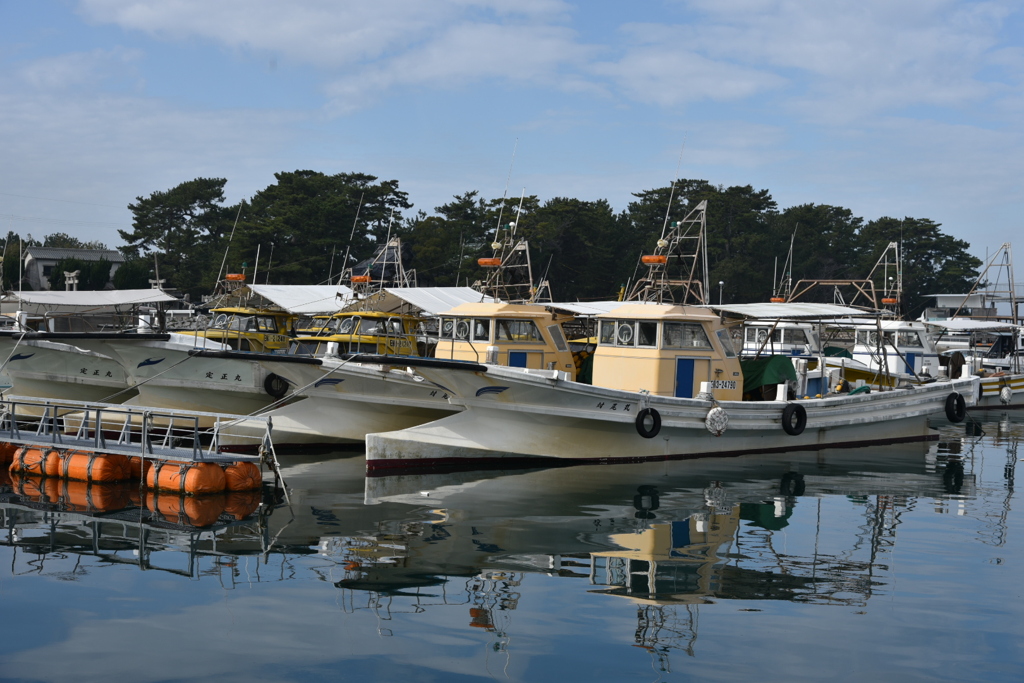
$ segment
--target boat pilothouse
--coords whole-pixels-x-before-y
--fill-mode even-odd
[[[861,362],[871,370],[893,375],[905,374],[920,377],[938,377],[940,365],[939,356],[933,337],[924,323],[895,320],[883,320],[876,323],[852,325],[854,340],[851,352],[854,360]]]
[[[442,315],[440,319],[438,343],[435,356],[441,359],[481,362],[520,368],[557,370],[573,379],[577,377],[581,353],[574,354],[563,330],[563,324],[573,321],[577,317],[571,312],[544,305],[481,302],[463,304]]]
[[[820,333],[807,323],[788,321],[752,321],[742,326],[742,346],[741,355],[745,357],[754,357],[766,355],[783,355],[799,358],[817,358],[821,347]]]
[[[355,312],[343,312],[318,319],[319,327],[308,328],[300,331],[300,335],[292,340],[289,353],[319,357],[356,353],[388,355],[409,355],[428,356],[431,345],[423,340],[422,329],[425,319],[417,316],[375,311]]]
[[[648,390],[652,395],[694,398],[700,393],[702,383],[707,382],[716,400],[741,400],[743,390],[742,370],[728,329],[720,324],[718,316],[709,310],[675,305],[668,310],[661,306],[634,304],[620,307],[614,311],[615,318],[600,317],[598,345],[594,355],[594,385],[630,391]]]

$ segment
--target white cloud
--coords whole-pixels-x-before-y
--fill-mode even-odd
[[[724,101],[744,99],[785,85],[785,79],[772,73],[726,62],[712,60],[684,47],[677,47],[673,42],[667,44],[647,45],[630,49],[620,61],[595,64],[592,68],[593,73],[610,78],[620,90],[636,101],[669,107],[704,100]]]
[[[1000,29],[1012,6],[1005,2],[962,3],[951,0],[911,0],[895,3],[884,0],[841,0],[825,3],[806,3],[787,0],[692,0],[685,3],[709,19],[689,33],[695,49],[711,58],[797,74],[805,78],[805,91],[793,101],[802,115],[826,123],[845,123],[865,115],[912,106],[968,107],[998,92],[978,75],[982,69],[999,61]]]
[[[312,0],[284,3],[273,0],[223,0],[213,3],[202,0],[81,0],[82,13],[91,21],[116,24],[123,28],[175,39],[198,36],[235,48],[273,51],[288,59],[332,70],[437,40],[437,35],[453,24],[481,14],[521,21],[541,21],[564,14],[568,7],[558,0],[530,0],[522,2],[507,0],[388,0],[362,1]]]
[[[58,90],[70,88],[90,88],[113,79],[131,79],[136,80],[140,78],[136,65],[143,55],[140,51],[121,48],[98,49],[87,52],[75,52],[37,59],[22,65],[16,72],[19,77],[26,85],[39,90]]]
[[[400,86],[427,87],[463,87],[483,79],[495,79],[558,87],[559,81],[558,70],[561,65],[579,64],[584,61],[587,51],[574,43],[572,33],[561,27],[484,24],[464,24],[456,25],[437,35],[435,40],[332,83],[326,89],[337,107],[343,110],[363,106],[361,99]],[[574,88],[570,77],[567,87]]]

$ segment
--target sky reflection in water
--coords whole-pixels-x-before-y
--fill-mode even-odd
[[[14,481],[3,488],[0,587],[0,679],[33,681],[296,680],[715,680],[1019,680],[1024,672],[1021,633],[1019,512],[1014,509],[1013,479],[1024,416],[992,413],[981,427],[944,428],[940,441],[875,448],[647,464],[366,477],[361,456],[291,456],[283,463],[292,498],[244,522],[193,533],[148,523],[141,552],[138,523],[75,513],[53,514]]]

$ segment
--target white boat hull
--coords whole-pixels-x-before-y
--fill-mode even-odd
[[[160,408],[247,415],[264,409],[277,400],[266,391],[264,384],[268,374],[256,360],[196,356],[189,353],[195,348],[187,343],[152,341],[130,342],[113,341],[108,345],[134,381],[139,393],[136,403]]]
[[[919,440],[935,437],[927,425],[926,416],[942,415],[947,397],[955,391],[962,394],[969,405],[976,395],[977,378],[933,384],[913,389],[799,401],[807,413],[806,428],[796,437],[784,432],[781,418],[786,402],[718,402],[730,418],[726,429],[719,437],[711,433],[704,422],[714,405],[711,401],[655,396],[605,389],[507,368],[487,367],[486,371],[416,368],[430,380],[451,390],[466,411],[420,427],[367,435],[367,469],[437,465],[497,458],[564,458],[589,461],[625,461],[811,449],[859,444]],[[634,420],[645,406],[659,412],[662,426],[653,439],[640,436]]]
[[[6,337],[0,343],[0,361],[6,360],[3,372],[10,378],[11,386],[7,393],[21,396],[91,402],[121,403],[135,396],[136,392],[128,375],[118,361],[105,355],[69,344],[42,340],[22,340]]]
[[[407,372],[380,365],[351,363],[328,359],[321,364],[268,360],[264,357],[261,363],[265,371],[285,378],[300,397],[304,397],[300,402],[273,409],[265,414],[272,419],[274,442],[278,445],[362,443],[368,433],[403,429],[440,419],[462,409],[450,404],[444,391]]]

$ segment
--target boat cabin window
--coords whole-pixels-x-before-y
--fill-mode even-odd
[[[650,347],[656,346],[657,340],[657,323],[652,321],[630,321],[622,320],[616,321],[602,320],[600,326],[599,344],[631,347],[635,346]]]
[[[471,341],[490,342],[490,328],[491,320],[484,318],[479,319],[463,318],[447,318],[442,320],[441,329],[441,338],[465,341]]]
[[[519,342],[539,343],[544,341],[541,334],[535,323],[531,320],[508,320],[500,319],[496,321],[496,341]]]
[[[294,355],[315,356],[319,347],[319,342],[311,341],[295,341],[290,346],[289,353]]]
[[[735,358],[736,354],[729,331],[725,329],[718,329],[716,332],[724,353],[727,358]]]
[[[768,334],[770,328],[764,327],[746,327],[746,342],[753,344],[753,343],[762,344],[766,342]]]
[[[226,324],[222,327],[227,330],[252,332],[256,331],[256,320],[251,316],[232,316],[226,319]]]
[[[712,346],[702,326],[698,323],[672,322],[665,322],[664,327],[664,348],[675,349],[691,349],[696,348],[711,350]]]
[[[339,323],[338,321],[336,329],[339,334],[352,334],[361,319],[359,316],[353,316],[342,319]]]
[[[923,347],[923,344],[917,331],[899,330],[897,336],[899,347]]]
[[[801,345],[805,345],[809,343],[805,330],[797,328],[785,328],[783,331],[783,344]]]
[[[257,316],[256,320],[258,329],[261,332],[277,333],[278,329],[276,318],[270,316]]]
[[[561,352],[567,352],[569,349],[564,333],[560,325],[556,324],[554,325],[549,325],[547,329],[557,350]]]
[[[777,344],[804,345],[808,344],[808,338],[805,330],[798,328],[776,328],[771,336],[771,343]],[[771,328],[767,327],[747,327],[745,334],[746,342],[750,344],[765,344],[768,337],[768,334]]]
[[[878,330],[864,330],[856,332],[856,343],[867,346],[875,349],[880,343]],[[883,345],[892,345],[894,340],[893,332],[887,331],[883,333]]]
[[[363,318],[360,323],[358,334],[369,336],[386,336],[388,333],[388,325],[386,320],[377,318]]]
[[[404,331],[401,318],[390,318],[387,320],[388,334],[393,335],[403,335]]]

